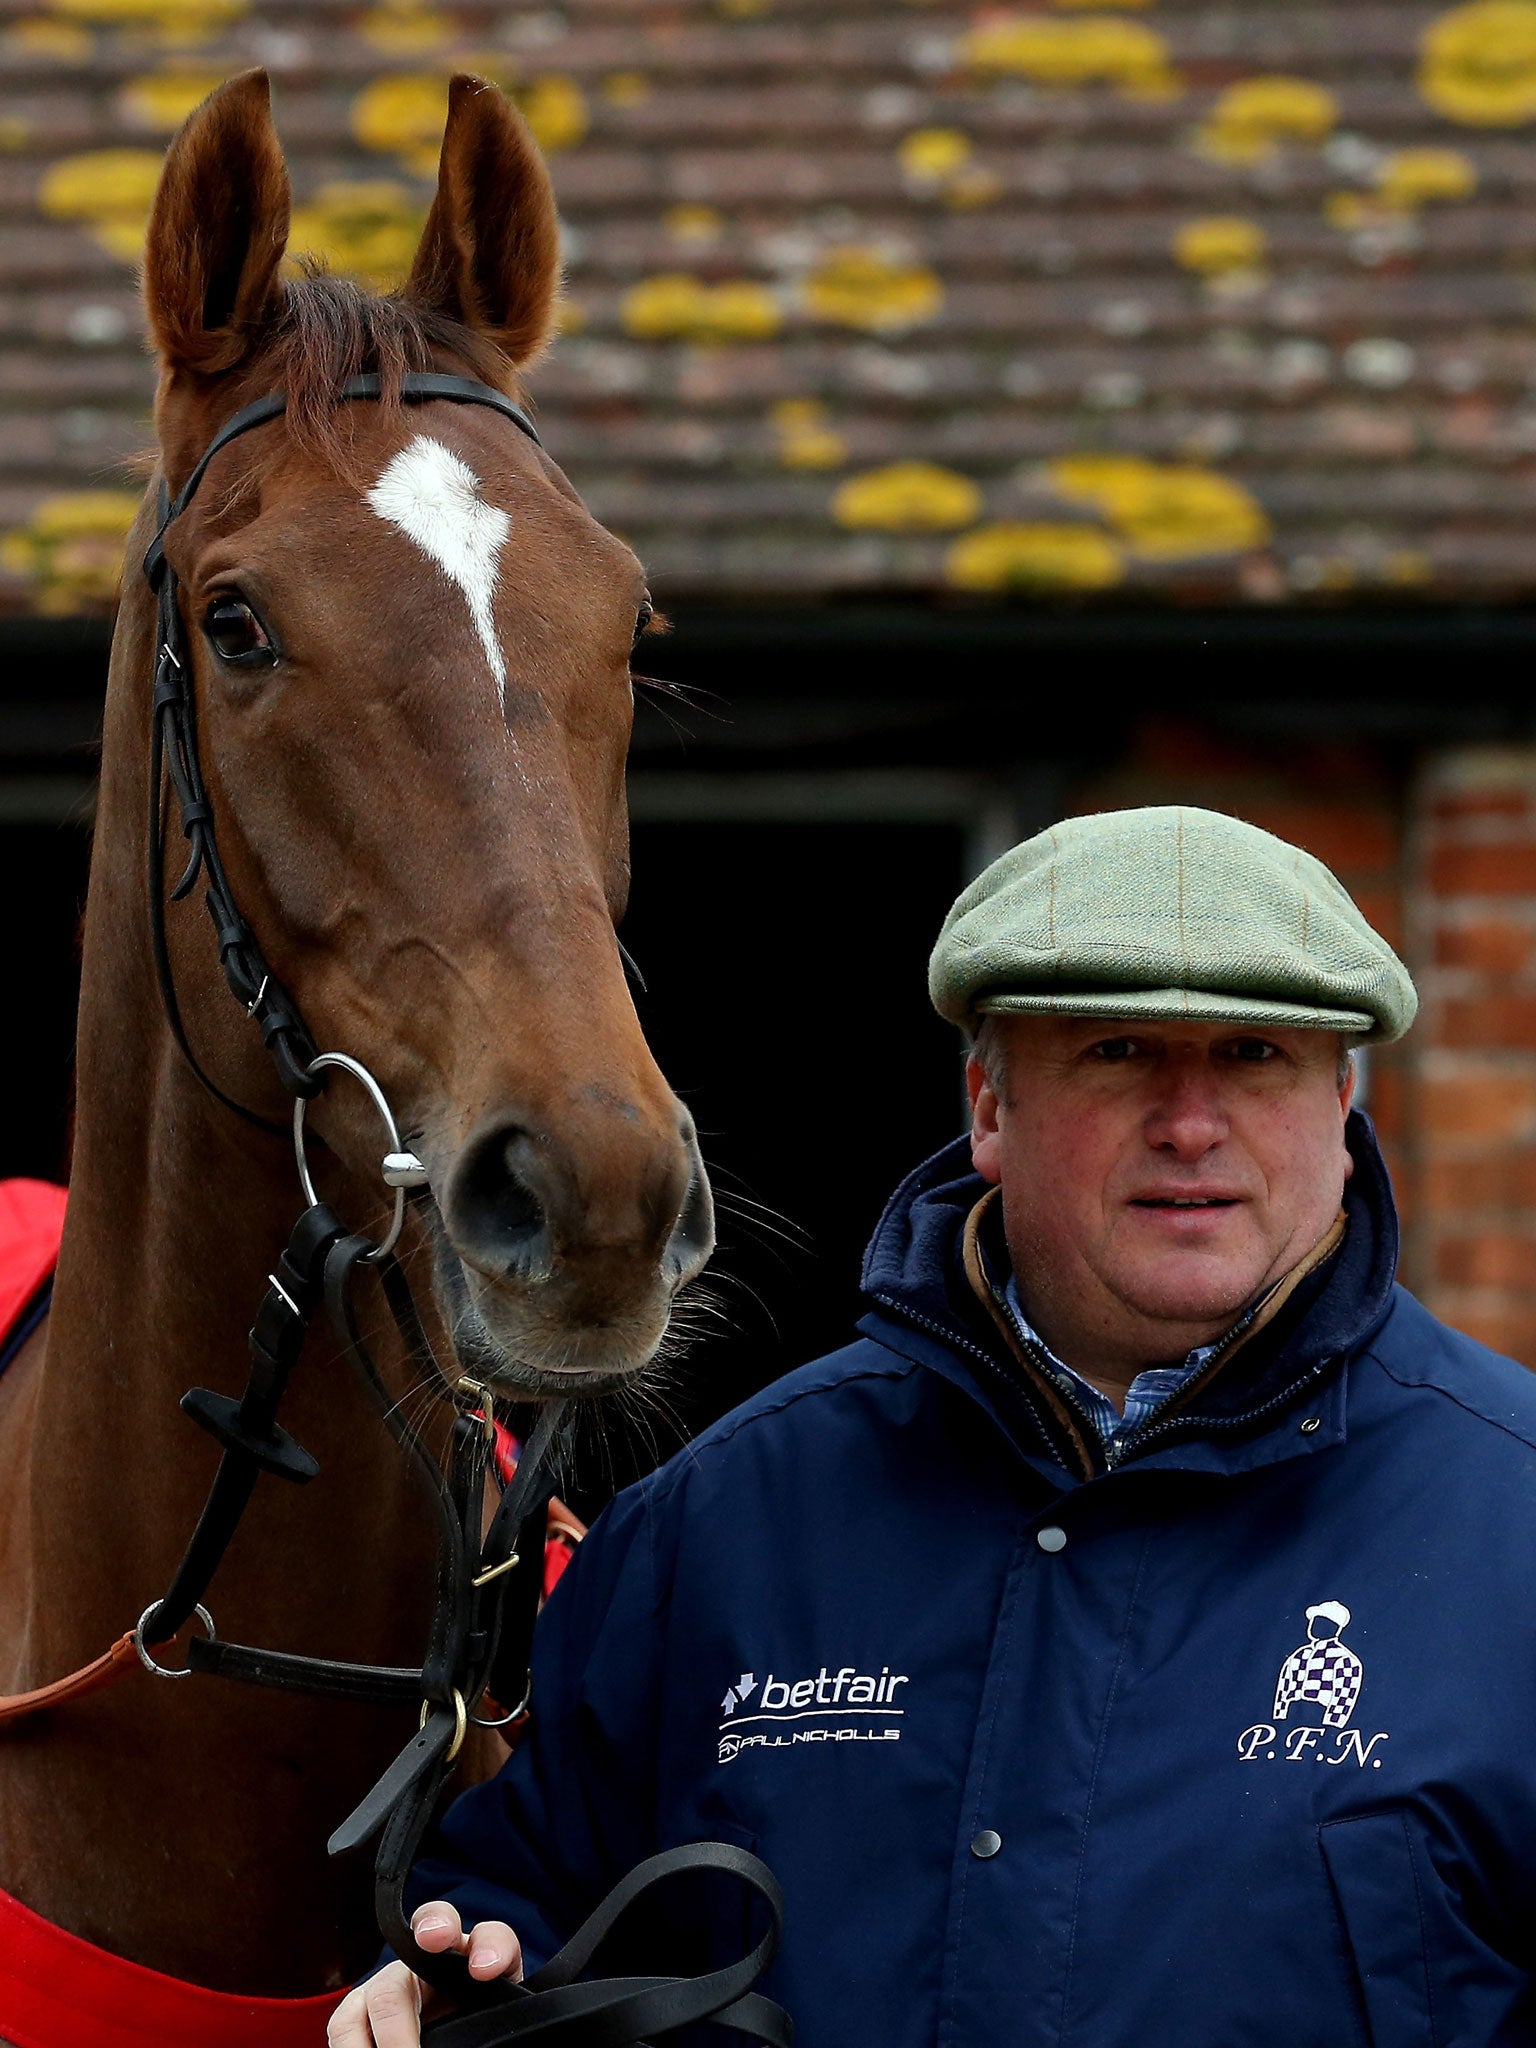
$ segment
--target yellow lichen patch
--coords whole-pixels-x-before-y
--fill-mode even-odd
[[[935,464],[907,460],[852,476],[838,488],[832,501],[833,516],[839,525],[853,529],[874,529],[899,532],[932,532],[953,530],[975,521],[982,508],[981,492],[971,479]]]
[[[954,175],[970,158],[972,151],[970,140],[957,129],[927,128],[908,134],[899,146],[898,157],[904,176],[912,183],[924,188],[936,188]]]
[[[1430,556],[1421,551],[1399,550],[1388,555],[1381,566],[1382,580],[1389,583],[1408,586],[1424,584],[1433,580],[1433,564]]]
[[[826,407],[819,400],[793,399],[779,402],[772,408],[770,419],[778,437],[780,458],[786,467],[818,470],[836,468],[847,460],[846,442],[829,425]]]
[[[663,225],[670,238],[680,243],[695,247],[709,247],[718,242],[723,234],[724,220],[718,209],[704,204],[683,203],[667,209],[663,216]]]
[[[1536,118],[1536,0],[1473,0],[1439,17],[1426,28],[1420,46],[1419,92],[1435,110],[1453,121],[1480,126],[1516,126]]]
[[[971,208],[989,204],[1001,197],[1004,190],[1003,180],[996,173],[973,164],[964,167],[944,183],[941,193],[947,205],[958,209]]]
[[[945,561],[945,581],[954,588],[986,593],[1106,590],[1124,580],[1125,556],[1115,541],[1092,526],[1058,523],[997,522],[963,535],[950,546]]]
[[[1246,79],[1226,88],[1195,137],[1199,152],[1218,161],[1245,164],[1262,160],[1284,143],[1314,144],[1325,140],[1337,121],[1337,106],[1332,93],[1308,80],[1276,75]]]
[[[560,73],[534,79],[526,85],[513,87],[512,94],[541,149],[548,154],[578,145],[588,132],[589,118],[585,97],[574,79]]]
[[[291,260],[306,256],[321,261],[327,268],[357,278],[379,290],[398,284],[408,272],[426,218],[426,208],[399,182],[385,179],[331,182],[321,186],[307,203],[294,209],[289,244]]]
[[[972,160],[972,144],[967,136],[955,129],[932,128],[916,131],[904,138],[897,153],[905,183],[913,193],[938,195],[951,207],[962,208],[988,204],[1003,193],[1002,179]]]
[[[374,81],[353,100],[350,125],[358,141],[371,150],[395,156],[405,168],[422,177],[435,175],[446,116],[447,76],[439,73],[397,74]],[[550,154],[580,142],[588,130],[586,99],[574,80],[559,73],[507,86],[541,149]]]
[[[603,81],[601,90],[604,98],[611,105],[622,108],[633,107],[642,104],[650,97],[651,89],[650,82],[643,74],[636,72],[621,72],[608,75]]]
[[[98,490],[58,494],[41,502],[26,525],[0,537],[0,566],[29,582],[37,610],[50,614],[63,614],[113,601],[120,583],[124,542],[140,507],[138,495],[122,491]]]
[[[48,58],[67,63],[81,63],[89,60],[94,51],[94,40],[89,30],[78,23],[33,17],[18,21],[7,31],[5,40],[8,45],[28,55]]]
[[[1140,458],[1090,455],[1059,459],[1048,466],[1049,481],[1065,497],[1090,503],[1113,525],[1135,554],[1146,559],[1169,561],[1244,550],[1265,544],[1270,533],[1267,518],[1255,499],[1239,483],[1196,465],[1157,464]]]
[[[1294,585],[1309,592],[1340,593],[1355,588],[1360,580],[1360,570],[1356,563],[1341,555],[1321,557],[1301,557],[1291,565],[1291,580]]]
[[[1046,476],[1056,491],[1066,497],[1086,500],[1105,510],[1138,486],[1145,478],[1156,473],[1156,465],[1141,457],[1083,454],[1058,458],[1047,465]]]
[[[1477,174],[1474,165],[1458,151],[1439,148],[1423,148],[1395,152],[1379,166],[1375,179],[1376,189],[1384,203],[1409,212],[1432,202],[1453,202],[1471,197],[1477,188]]]
[[[151,205],[163,162],[159,152],[133,149],[112,149],[75,155],[56,162],[45,173],[38,191],[39,208],[51,219],[84,223],[101,246],[123,261],[136,261],[141,253]]]
[[[934,318],[943,306],[943,287],[936,273],[925,266],[901,261],[873,247],[852,245],[829,248],[802,283],[805,308],[817,319],[876,333],[899,333]]]
[[[1356,192],[1338,191],[1325,196],[1322,211],[1325,222],[1344,232],[1353,232],[1384,220],[1391,212],[1377,198]]]
[[[149,32],[156,40],[171,46],[197,45],[213,39],[249,9],[250,0],[46,0],[49,12],[73,21]]]
[[[438,74],[403,74],[376,79],[353,99],[350,122],[354,136],[366,149],[396,156],[408,169],[427,177],[436,171],[446,113],[446,80]]]
[[[961,63],[982,74],[1023,76],[1041,84],[1070,87],[1107,83],[1134,97],[1169,97],[1181,90],[1181,82],[1171,64],[1165,39],[1142,23],[1118,19],[1062,20],[1036,14],[985,20],[962,37],[958,52]]]
[[[777,333],[782,323],[782,312],[770,289],[745,279],[712,284],[686,273],[668,273],[645,279],[625,293],[619,313],[624,330],[642,340],[684,340],[706,343],[763,340]]]
[[[146,75],[130,80],[124,88],[122,98],[123,111],[138,126],[165,133],[173,133],[194,109],[222,82],[226,73],[210,72],[171,72]]]
[[[1266,254],[1267,239],[1263,229],[1256,222],[1240,216],[1210,216],[1190,221],[1177,231],[1171,247],[1176,260],[1183,267],[1211,277],[1257,269]]]
[[[356,24],[357,32],[371,47],[389,56],[405,57],[426,55],[449,46],[459,33],[459,23],[430,5],[418,4],[418,0],[382,0],[382,4],[375,6],[360,17]]]

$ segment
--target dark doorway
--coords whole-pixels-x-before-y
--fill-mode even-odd
[[[910,1168],[960,1129],[959,1042],[926,1001],[926,958],[942,919],[964,881],[964,834],[938,824],[711,823],[635,825],[633,894],[623,933],[648,982],[638,1006],[658,1062],[695,1115],[720,1200],[720,1249],[703,1285],[717,1310],[664,1389],[665,1405],[625,1432],[606,1457],[590,1448],[581,1465],[585,1509],[772,1378],[850,1339],[858,1308],[861,1253],[889,1193]]]
[[[85,896],[90,836],[83,823],[0,823],[0,872],[7,878],[0,899],[0,956],[7,962],[6,985],[10,993],[5,1039],[12,1083],[0,1150],[0,1177],[66,1178],[78,990],[78,934]]]

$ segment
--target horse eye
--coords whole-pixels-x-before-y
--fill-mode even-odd
[[[223,662],[240,667],[264,667],[273,665],[277,658],[276,650],[260,620],[244,600],[227,595],[211,601],[204,617],[202,630]]]
[[[641,606],[637,615],[633,639],[636,646],[651,623],[655,615],[653,606],[648,602]]]

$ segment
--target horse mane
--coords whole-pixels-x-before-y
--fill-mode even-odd
[[[342,385],[357,374],[376,373],[381,377],[381,402],[387,410],[400,406],[399,387],[404,374],[440,367],[445,356],[468,375],[518,397],[507,357],[485,336],[401,292],[376,295],[350,279],[309,267],[286,285],[277,314],[259,352],[264,388],[287,391],[287,428],[294,442],[335,469],[346,471],[350,449],[350,410],[335,401]]]

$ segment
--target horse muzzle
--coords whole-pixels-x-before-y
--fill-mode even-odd
[[[715,1242],[713,1199],[691,1117],[677,1105],[676,1133],[643,1165],[632,1156],[609,1161],[606,1175],[527,1121],[502,1120],[472,1136],[448,1171],[440,1201],[439,1276],[459,1357],[479,1374],[523,1392],[599,1393],[627,1381],[652,1359],[666,1334],[674,1299],[706,1264]]]

